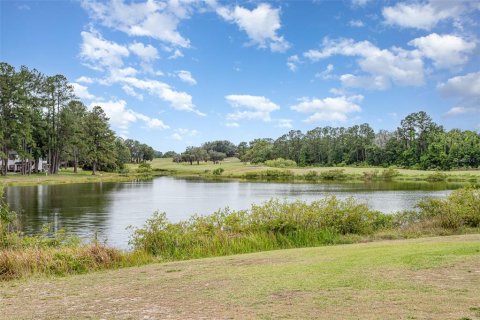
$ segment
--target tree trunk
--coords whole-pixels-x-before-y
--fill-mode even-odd
[[[74,173],[77,173],[78,163],[78,159],[75,153],[74,160]]]
[[[96,175],[97,166],[97,162],[95,161],[93,161],[92,170],[92,175]]]

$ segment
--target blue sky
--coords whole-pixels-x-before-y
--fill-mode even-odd
[[[275,138],[292,129],[309,130],[319,126],[347,126],[368,122],[375,129],[393,130],[408,113],[424,110],[447,129],[456,128],[479,130],[480,123],[480,1],[376,1],[372,0],[314,1],[238,1],[234,2],[185,0],[159,1],[5,1],[1,1],[0,58],[16,67],[26,65],[48,74],[65,74],[74,87],[77,95],[87,106],[101,105],[111,120],[112,128],[121,136],[140,140],[162,151],[172,150],[181,151],[188,145],[198,145],[206,140],[227,139],[236,143],[260,137]]]

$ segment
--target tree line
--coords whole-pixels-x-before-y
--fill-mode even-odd
[[[93,175],[99,170],[111,171],[123,168],[125,163],[152,160],[155,154],[153,148],[134,140],[118,138],[110,128],[107,116],[101,107],[95,105],[90,111],[75,95],[73,89],[64,75],[47,76],[35,69],[29,69],[23,65],[18,71],[8,63],[0,62],[0,157],[2,164],[0,170],[2,175],[7,175],[8,154],[13,151],[17,153],[21,162],[21,174],[29,174],[37,170],[41,159],[46,159],[48,173],[57,174],[61,166],[72,165],[75,173],[81,167],[92,170]]]
[[[407,116],[400,122],[400,126],[394,131],[381,130],[376,132],[366,123],[349,127],[318,127],[304,133],[299,130],[292,130],[276,139],[264,138],[256,139],[248,143],[242,142],[236,146],[228,141],[218,141],[208,142],[199,147],[188,147],[186,151],[179,155],[175,155],[174,161],[185,161],[190,163],[211,160],[210,152],[220,152],[224,156],[238,156],[243,162],[259,163],[280,158],[295,161],[298,166],[330,166],[347,165],[396,166],[417,169],[434,169],[449,170],[453,168],[478,168],[480,164],[480,134],[474,131],[454,129],[448,131],[433,121],[429,115],[421,111]]]

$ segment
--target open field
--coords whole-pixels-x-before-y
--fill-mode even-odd
[[[6,176],[0,176],[0,185],[26,185],[49,184],[58,184],[81,183],[97,182],[120,181],[129,181],[135,179],[135,175],[123,175],[111,172],[97,172],[97,175],[92,175],[92,171],[84,171],[79,169],[77,174],[73,173],[72,167],[67,169],[61,169],[59,173],[55,175],[46,175],[45,173],[41,173],[28,175],[23,175],[16,173],[10,173]]]
[[[161,159],[154,159],[151,163],[153,169],[164,171],[171,174],[182,176],[196,175],[205,176],[211,176],[214,169],[223,168],[224,170],[221,176],[224,177],[243,178],[247,173],[256,172],[260,172],[268,170],[289,170],[293,172],[295,176],[302,176],[311,171],[315,171],[319,173],[337,169],[343,169],[345,174],[353,178],[362,178],[365,172],[369,173],[377,170],[381,172],[385,168],[378,168],[370,167],[366,168],[360,167],[311,167],[283,169],[268,167],[262,164],[255,165],[243,163],[238,158],[227,158],[219,164],[214,164],[211,162],[202,162],[198,165],[194,162],[192,166],[188,163],[174,163],[171,158],[163,158]],[[440,171],[446,175],[446,179],[467,181],[480,179],[480,170],[453,170],[451,171]],[[402,169],[397,169],[400,175],[394,180],[424,180],[437,171]],[[137,165],[128,166],[133,170]]]
[[[157,264],[62,278],[18,280],[0,284],[0,319],[247,319],[336,319],[480,319],[480,234],[380,242],[324,247],[273,251],[233,256]]]
[[[187,177],[192,176],[210,178],[220,178],[245,179],[247,174],[267,172],[267,170],[281,172],[286,170],[291,171],[296,179],[301,179],[308,173],[314,171],[319,174],[333,170],[343,170],[347,180],[354,181],[363,181],[364,173],[371,173],[377,170],[380,174],[384,168],[378,168],[370,167],[366,168],[360,167],[311,167],[283,169],[268,167],[262,164],[255,165],[243,163],[236,158],[227,158],[219,164],[214,164],[211,162],[200,162],[200,164],[178,163],[173,162],[171,158],[158,158],[150,162],[154,171],[152,173],[153,176],[164,175],[170,175]],[[125,174],[109,172],[98,172],[96,176],[92,176],[91,171],[84,171],[80,169],[77,174],[73,173],[73,168],[62,169],[58,175],[35,174],[23,176],[19,174],[9,174],[5,177],[0,177],[0,185],[25,185],[48,184],[83,183],[94,182],[123,181],[130,181],[140,178],[135,172],[139,165],[133,164],[126,164],[129,172]],[[476,182],[480,181],[480,170],[454,170],[450,171],[441,171],[445,176],[445,181],[460,182]],[[397,169],[400,175],[393,178],[393,180],[400,181],[427,181],[436,171],[417,170],[405,169]],[[224,172],[219,176],[211,174],[216,168],[223,168]]]

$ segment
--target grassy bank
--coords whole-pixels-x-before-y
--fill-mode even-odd
[[[274,181],[293,181],[314,183],[327,181],[354,182],[374,181],[427,182],[445,182],[476,183],[480,182],[480,170],[429,171],[423,170],[397,169],[350,167],[318,167],[290,168],[286,169],[270,167],[262,164],[256,165],[242,163],[236,158],[228,158],[219,164],[200,162],[201,164],[175,163],[169,158],[164,159],[155,159],[149,163],[152,168],[147,177],[161,176],[165,175],[183,177],[200,177],[210,179],[224,179]],[[123,173],[111,172],[101,172],[93,176],[91,171],[80,169],[78,173],[73,173],[73,168],[63,169],[56,175],[46,175],[45,173],[28,175],[15,174],[11,173],[4,177],[0,176],[0,185],[10,186],[21,185],[56,184],[130,181],[140,179],[145,179],[145,173],[138,172],[139,166],[135,164],[128,164]]]
[[[211,178],[220,178],[274,180],[295,180],[312,182],[326,180],[349,181],[382,180],[405,181],[419,181],[436,182],[440,181],[457,182],[480,182],[480,170],[461,171],[463,170],[441,171],[414,170],[408,169],[397,169],[389,170],[384,168],[342,167],[316,167],[290,168],[286,169],[270,167],[261,164],[257,165],[248,164],[240,162],[237,158],[227,158],[219,164],[214,164],[210,162],[190,165],[189,163],[175,163],[169,158],[164,159],[154,159],[151,164],[154,172],[178,176],[197,176]],[[215,175],[214,170],[222,167],[223,172]],[[129,165],[129,168],[135,170],[136,165]]]
[[[223,257],[156,264],[79,276],[44,280],[16,281],[0,284],[1,319],[130,319],[309,319],[478,319],[480,315],[480,235],[475,235],[456,236],[390,241],[334,246],[274,251]]]
[[[233,211],[224,208],[208,216],[194,216],[186,222],[170,223],[164,214],[157,213],[145,223],[144,227],[132,230],[131,244],[134,250],[130,252],[123,252],[98,243],[84,244],[64,233],[49,233],[47,228],[45,234],[36,236],[26,236],[15,230],[15,215],[11,213],[5,203],[0,203],[0,280],[4,280],[41,275],[58,275],[75,274],[142,264],[154,261],[170,261],[282,249],[353,243],[387,239],[396,239],[471,233],[480,233],[480,189],[465,188],[454,191],[446,200],[432,199],[419,202],[418,210],[401,212],[391,215],[371,210],[364,204],[356,202],[353,198],[345,200],[329,197],[310,203],[299,201],[290,203],[273,199],[261,205],[252,205],[249,210]]]

